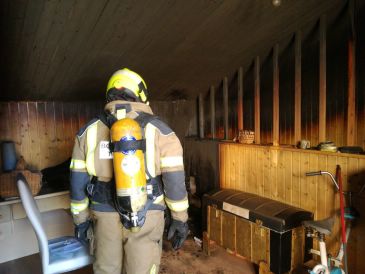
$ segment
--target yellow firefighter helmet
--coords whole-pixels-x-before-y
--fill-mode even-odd
[[[107,87],[106,93],[107,97],[111,98],[115,97],[122,96],[123,99],[146,103],[148,103],[148,98],[147,87],[145,82],[141,76],[135,72],[130,70],[128,68],[124,68],[116,71],[109,80]]]

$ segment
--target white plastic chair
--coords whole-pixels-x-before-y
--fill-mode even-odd
[[[42,225],[41,215],[34,199],[32,195],[28,184],[24,176],[20,173],[19,173],[16,180],[21,200],[27,215],[35,231],[38,241],[42,264],[42,269],[44,274],[63,273],[84,267],[93,263],[93,258],[88,251],[88,247],[84,245],[74,237],[70,236],[59,237],[59,238],[48,240],[44,229]]]

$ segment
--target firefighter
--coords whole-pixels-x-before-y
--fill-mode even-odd
[[[169,126],[154,115],[149,105],[147,87],[140,75],[128,69],[124,68],[115,72],[111,77],[107,85],[105,113],[87,123],[76,135],[70,167],[71,175],[71,210],[75,226],[76,236],[83,242],[87,242],[88,227],[92,224],[93,238],[89,241],[95,257],[93,268],[95,274],[119,274],[123,272],[128,274],[143,273],[158,273],[162,249],[162,239],[164,228],[164,210],[166,206],[170,209],[172,219],[167,238],[172,242],[173,249],[179,249],[188,235],[187,217],[188,200],[185,184],[182,149],[179,139]],[[147,200],[144,206],[138,212],[135,222],[132,222],[124,208],[119,206],[116,197],[116,188],[113,165],[113,153],[118,145],[111,145],[110,130],[115,122],[126,118],[130,118],[138,122],[144,137],[144,145],[133,148],[143,151],[146,182]],[[123,168],[127,169],[127,174],[134,174],[136,169],[141,168],[140,164],[123,164]],[[135,171],[128,172],[128,168]]]

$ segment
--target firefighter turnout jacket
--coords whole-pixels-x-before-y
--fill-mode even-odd
[[[75,224],[84,223],[89,217],[89,208],[96,211],[109,212],[116,211],[111,194],[114,187],[113,180],[113,156],[109,149],[110,141],[110,129],[101,117],[92,120],[79,131],[76,137],[70,166],[71,176],[71,210]],[[186,222],[188,217],[187,212],[188,204],[183,163],[183,154],[181,144],[175,133],[163,122],[154,115],[152,120],[148,121],[143,130],[146,141],[145,155],[146,177],[148,181],[162,182],[160,189],[149,210],[164,209],[166,204],[169,208],[173,219]],[[126,117],[134,119],[144,114],[153,115],[151,108],[145,103],[121,101],[112,101],[105,106],[105,111],[119,120]],[[93,189],[95,181],[105,186],[107,190],[95,196]]]

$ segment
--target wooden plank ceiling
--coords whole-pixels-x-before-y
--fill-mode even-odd
[[[155,100],[170,100],[196,97],[199,92],[206,92],[211,84],[218,84],[224,75],[232,75],[240,65],[246,70],[256,55],[266,56],[275,43],[283,43],[292,39],[292,34],[299,29],[316,25],[322,13],[333,19],[347,3],[341,0],[303,0],[295,1],[283,0],[281,6],[274,7],[271,0],[229,0],[201,1],[191,0],[179,1],[157,0],[143,1],[95,0],[3,0],[0,2],[1,14],[1,87],[0,100],[95,100],[103,98],[107,81],[112,72],[121,67],[129,67],[139,72],[145,79]]]

